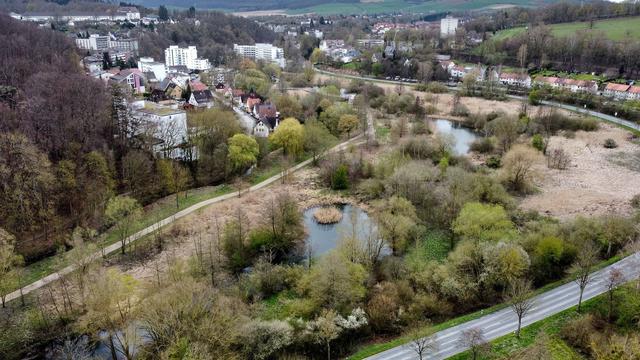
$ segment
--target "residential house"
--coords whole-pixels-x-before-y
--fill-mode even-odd
[[[630,96],[626,97],[630,100],[640,100],[640,86],[631,86],[628,91]]]
[[[187,116],[185,111],[172,105],[159,104],[148,101],[143,100],[130,103],[131,116],[137,120],[141,125],[135,136],[151,137],[153,141],[152,149],[155,154],[160,157],[176,159],[183,159],[188,155],[185,147],[187,136]]]
[[[244,109],[249,113],[253,113],[255,106],[259,105],[263,102],[262,101],[255,93],[250,93],[252,94],[245,95],[245,99],[243,101]]]
[[[533,85],[536,86],[545,87],[550,87],[555,89],[561,87],[560,78],[554,77],[549,77],[537,76],[533,81]]]
[[[598,89],[597,83],[595,81],[579,80],[565,78],[551,77],[536,77],[533,82],[533,85],[538,86],[547,86],[552,88],[557,89],[567,90],[573,92],[582,92],[597,93]]]
[[[603,91],[603,95],[609,97],[619,100],[628,99],[628,92],[631,86],[626,84],[608,83]]]
[[[205,90],[198,90],[192,91],[188,103],[192,105],[197,108],[210,108],[214,105],[212,92],[207,89]]]
[[[582,92],[597,93],[598,89],[597,82],[593,81],[571,79],[563,78],[561,81],[561,86],[566,90],[573,92]]]
[[[253,132],[254,136],[259,137],[268,137],[269,133],[276,129],[279,124],[280,114],[277,110],[276,106],[270,102],[265,104],[254,106],[254,115],[257,119],[256,125],[254,127]]]
[[[509,86],[515,86],[520,87],[527,88],[531,87],[531,78],[528,74],[520,73],[502,72],[499,76],[499,81],[503,84]]]
[[[143,75],[139,69],[125,69],[110,77],[109,82],[121,84],[126,85],[132,89],[136,93],[140,94],[145,92],[145,84],[146,80]]]
[[[466,66],[466,67],[455,65],[451,67],[450,73],[450,77],[458,79],[463,79],[466,75],[471,74],[476,74],[476,81],[482,81],[485,79],[486,69],[485,67],[477,66]]]

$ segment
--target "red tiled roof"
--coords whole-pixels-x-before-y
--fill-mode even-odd
[[[530,77],[526,74],[518,73],[514,73],[504,72],[500,74],[500,79],[512,79],[525,80]]]
[[[628,91],[631,93],[638,94],[640,94],[640,86],[631,86]]]
[[[554,84],[558,83],[560,79],[556,77],[543,77],[539,76],[541,77],[536,77],[535,80],[537,82],[541,82],[550,84]]]
[[[201,91],[208,90],[208,88],[206,85],[199,81],[191,81],[190,83],[190,87],[192,91]]]
[[[630,86],[625,84],[609,83],[608,83],[605,88],[605,90],[621,92],[625,92],[629,90]]]

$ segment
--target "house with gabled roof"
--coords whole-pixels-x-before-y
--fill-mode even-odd
[[[198,90],[192,91],[188,103],[197,108],[210,108],[214,106],[214,98],[212,92],[207,89],[205,90]]]
[[[503,84],[509,86],[515,86],[527,88],[531,87],[531,78],[528,74],[522,73],[502,72],[499,76],[499,81]]]
[[[612,83],[608,83],[605,87],[603,91],[603,95],[609,97],[617,99],[626,99],[628,96],[628,91],[631,87],[630,85],[624,84]]]

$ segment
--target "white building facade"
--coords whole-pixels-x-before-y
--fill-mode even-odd
[[[441,20],[440,28],[441,36],[442,37],[447,37],[455,35],[455,33],[459,23],[459,19],[458,18],[454,18],[450,16],[448,16],[442,19]]]
[[[152,72],[157,80],[160,81],[165,80],[167,72],[166,65],[162,63],[154,61],[154,59],[150,57],[141,57],[138,62],[138,68],[142,73],[148,72]]]
[[[254,45],[242,45],[234,44],[234,51],[241,56],[246,58],[250,58],[256,60],[262,60],[272,62],[277,64],[283,69],[286,65],[286,61],[284,57],[284,52],[282,48],[276,47],[266,43],[257,43]]]
[[[190,46],[186,48],[181,48],[178,46],[173,45],[166,49],[165,50],[165,64],[168,66],[186,66],[190,70],[209,70],[211,66],[208,59],[198,58],[196,46]]]

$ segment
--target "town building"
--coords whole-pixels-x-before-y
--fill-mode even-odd
[[[627,99],[629,90],[631,86],[626,84],[608,83],[605,87],[603,91],[603,95],[607,97],[614,98],[620,100]]]
[[[284,57],[284,52],[282,48],[276,47],[266,43],[257,43],[254,45],[242,45],[234,44],[234,52],[245,58],[248,58],[256,60],[262,60],[270,62],[275,63],[283,69],[286,65],[286,61]]]
[[[138,62],[138,68],[141,72],[145,73],[149,72],[153,73],[155,77],[158,81],[162,81],[166,78],[167,72],[166,65],[160,62],[156,62],[153,58],[149,57],[141,57]]]
[[[109,78],[109,82],[125,85],[132,89],[136,93],[140,94],[145,92],[145,79],[142,73],[139,69],[125,69],[110,77]]]
[[[20,14],[12,12],[10,16],[16,19],[24,21],[43,22],[51,22],[55,21],[70,22],[77,22],[88,21],[95,22],[118,21],[128,21],[132,22],[140,20],[140,13],[138,9],[134,7],[121,7],[113,11],[108,11],[103,13],[85,12],[67,12],[63,13],[57,12],[27,12]]]
[[[459,23],[459,19],[449,16],[446,17],[442,19],[441,18],[440,27],[440,33],[442,38],[449,37],[455,35],[455,33]]]
[[[209,70],[211,66],[208,59],[198,58],[196,46],[189,46],[186,48],[181,48],[175,45],[171,45],[169,48],[165,49],[165,64],[170,67],[173,66],[186,66],[187,69],[204,71]]]
[[[503,84],[509,86],[514,86],[527,88],[531,87],[531,78],[528,74],[520,73],[502,72],[499,76],[499,81]]]
[[[560,89],[569,91],[574,92],[588,92],[593,94],[597,93],[598,89],[597,83],[595,81],[581,80],[570,79],[566,78],[550,77],[544,77],[538,76],[533,81],[533,86],[545,86],[550,87],[554,89]]]
[[[91,34],[88,38],[79,38],[75,39],[76,45],[79,48],[84,50],[99,51],[103,51],[109,49],[109,43],[110,39],[108,35]]]
[[[188,138],[187,117],[186,112],[180,108],[176,102],[167,102],[167,105],[143,100],[130,103],[131,116],[141,125],[135,136],[148,136],[152,137],[153,143],[153,152],[159,157],[177,159],[183,159],[187,157],[187,152],[185,146],[186,139]]]
[[[210,108],[214,106],[214,100],[212,92],[208,89],[202,90],[193,90],[192,90],[188,103],[192,105],[197,108]]]

